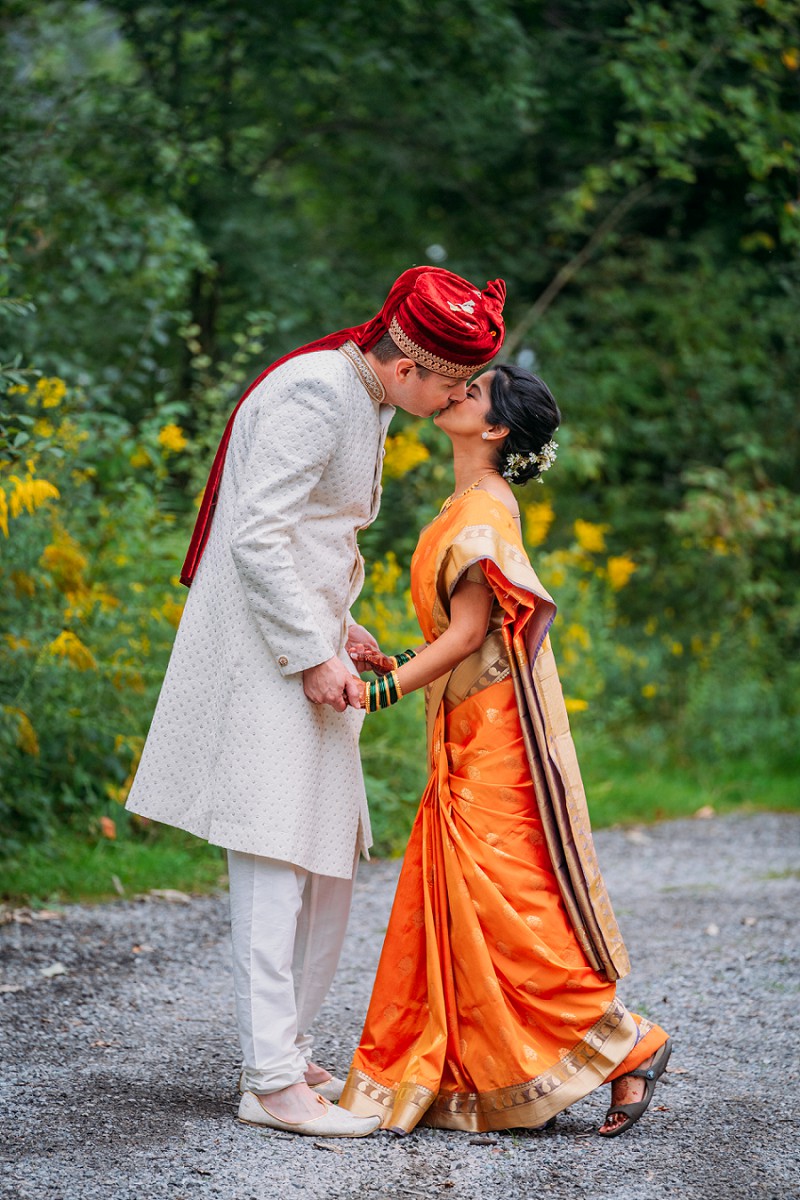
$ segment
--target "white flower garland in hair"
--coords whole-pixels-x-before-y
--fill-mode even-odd
[[[557,455],[558,443],[551,439],[546,443],[538,454],[531,452],[527,454],[513,453],[508,456],[502,476],[510,482],[514,482],[517,474],[530,465],[537,465],[539,473],[535,478],[542,483],[541,475],[555,463]]]

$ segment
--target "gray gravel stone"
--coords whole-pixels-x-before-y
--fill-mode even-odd
[[[238,1053],[232,1009],[226,898],[204,896],[184,906],[151,899],[66,908],[58,921],[11,922],[0,929],[4,1063],[0,1092],[4,1122],[0,1162],[1,1200],[267,1200],[271,1197],[335,1198],[590,1198],[598,1200],[796,1200],[800,1195],[798,1160],[798,914],[800,910],[800,816],[758,813],[598,833],[598,851],[635,968],[619,988],[625,1003],[663,1023],[676,1041],[671,1065],[645,1118],[624,1137],[605,1141],[593,1135],[608,1103],[606,1088],[560,1116],[555,1130],[543,1134],[503,1133],[478,1143],[467,1134],[420,1129],[404,1140],[383,1133],[364,1140],[325,1142],[254,1129],[235,1122]],[[318,1024],[318,1059],[344,1075],[361,1026],[398,870],[397,862],[362,864],[354,912],[340,971]],[[66,972],[48,977],[40,973],[57,962]]]

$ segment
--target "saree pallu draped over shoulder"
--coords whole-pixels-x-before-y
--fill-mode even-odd
[[[584,793],[548,633],[556,607],[531,568],[510,512],[484,491],[475,490],[454,503],[423,531],[412,562],[412,594],[425,640],[431,642],[448,627],[450,598],[461,577],[484,580],[495,600],[484,646],[427,689],[430,777],[410,836],[363,1033],[340,1103],[357,1114],[380,1114],[385,1128],[407,1133],[418,1123],[474,1131],[539,1126],[604,1082],[635,1068],[667,1039],[664,1031],[627,1011],[616,995],[615,980],[628,973],[628,958],[596,860]]]

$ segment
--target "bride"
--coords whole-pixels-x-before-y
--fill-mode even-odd
[[[377,674],[363,689],[362,706],[371,714],[395,704],[408,692],[426,686],[430,774],[407,849],[363,1032],[340,1103],[358,1115],[380,1115],[383,1127],[404,1135],[418,1124],[473,1131],[543,1126],[596,1087],[611,1082],[612,1102],[599,1134],[613,1137],[630,1128],[647,1109],[672,1047],[664,1030],[624,1008],[616,993],[616,980],[628,972],[628,959],[596,861],[585,799],[548,633],[556,608],[528,561],[522,541],[517,503],[510,485],[538,479],[555,459],[559,409],[544,382],[520,368],[503,364],[472,380],[465,400],[451,402],[434,420],[452,442],[455,490],[422,533],[412,560],[412,597],[426,644],[393,657],[358,647],[356,664]]]

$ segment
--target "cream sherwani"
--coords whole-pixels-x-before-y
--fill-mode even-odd
[[[234,425],[209,540],[189,594],[154,718],[127,805],[132,811],[183,829],[228,849],[289,862],[310,872],[350,879],[355,849],[370,846],[369,822],[358,752],[362,712],[311,704],[303,693],[302,671],[335,655],[343,656],[348,612],[363,583],[363,564],[357,545],[357,532],[375,519],[379,504],[382,449],[393,408],[383,402],[383,387],[355,346],[349,342],[343,349],[298,355],[268,375],[242,406]]]

